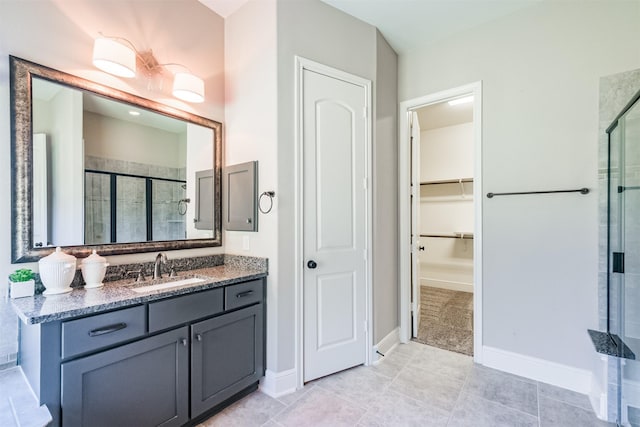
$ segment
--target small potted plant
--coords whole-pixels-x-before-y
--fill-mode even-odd
[[[23,297],[33,296],[35,288],[34,272],[30,269],[17,269],[15,272],[9,275],[10,295],[11,299]]]

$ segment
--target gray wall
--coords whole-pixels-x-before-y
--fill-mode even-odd
[[[380,262],[374,274],[374,298],[376,302],[373,316],[376,320],[374,334],[376,338],[383,337],[397,326],[397,256],[395,250],[397,243],[397,218],[392,211],[396,206],[395,191],[383,193],[397,180],[395,156],[395,113],[396,109],[395,82],[395,54],[378,34],[375,28],[317,0],[281,0],[277,4],[278,58],[278,182],[280,194],[278,249],[280,284],[278,291],[278,335],[278,368],[282,370],[294,367],[294,338],[295,282],[293,261],[295,252],[294,227],[294,177],[295,112],[294,108],[295,72],[294,59],[296,55],[354,74],[373,81],[376,118],[374,141],[374,216],[379,222],[375,223],[373,257]],[[389,156],[383,163],[381,156]],[[391,182],[380,183],[381,178]],[[378,54],[383,63],[378,64]]]
[[[374,199],[373,224],[374,230],[373,243],[374,325],[374,344],[378,342],[399,325],[398,303],[399,291],[398,280],[399,252],[398,217],[398,183],[397,106],[397,55],[377,30],[376,35],[376,83],[374,87],[375,110],[373,164],[373,183]]]
[[[640,50],[636,47],[640,36],[640,3],[636,1],[608,1],[604,2],[582,2],[578,8],[574,2],[545,2],[401,56],[399,62],[399,99],[403,101],[480,80],[483,84],[483,115],[482,192],[521,191],[588,187],[594,191],[586,196],[577,195],[483,198],[483,329],[485,346],[588,370],[592,365],[593,348],[585,329],[598,327],[598,290],[597,283],[598,239],[597,148],[598,134],[598,77],[640,67]]]

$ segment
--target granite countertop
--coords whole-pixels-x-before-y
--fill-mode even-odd
[[[266,265],[254,265],[250,263],[233,263],[235,264],[200,268],[179,272],[177,277],[171,279],[167,278],[136,283],[134,279],[128,279],[109,282],[105,282],[104,287],[93,289],[75,288],[70,292],[65,294],[48,296],[40,295],[12,300],[13,308],[21,320],[27,324],[35,324],[66,319],[113,309],[125,307],[165,298],[223,286],[239,282],[266,277],[267,273]],[[135,292],[131,288],[167,282],[191,277],[198,277],[205,280],[203,282],[141,293]]]

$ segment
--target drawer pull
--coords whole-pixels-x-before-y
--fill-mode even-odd
[[[118,331],[127,327],[126,323],[120,322],[122,323],[118,323],[95,329],[88,332],[89,337],[94,337],[103,335]]]
[[[236,298],[242,298],[250,295],[255,291],[251,290],[247,290],[249,291],[246,291],[236,294]]]

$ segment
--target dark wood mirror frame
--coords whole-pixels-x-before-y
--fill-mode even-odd
[[[54,251],[54,247],[35,248],[33,240],[33,168],[32,83],[33,76],[93,93],[212,129],[214,133],[214,173],[215,187],[214,202],[215,218],[212,238],[91,245],[65,246],[64,251],[78,257],[88,256],[95,249],[102,255],[110,255],[222,246],[221,208],[222,124],[218,122],[84,79],[25,60],[10,55],[10,104],[11,126],[11,170],[12,254],[12,263],[31,262],[36,261]]]

